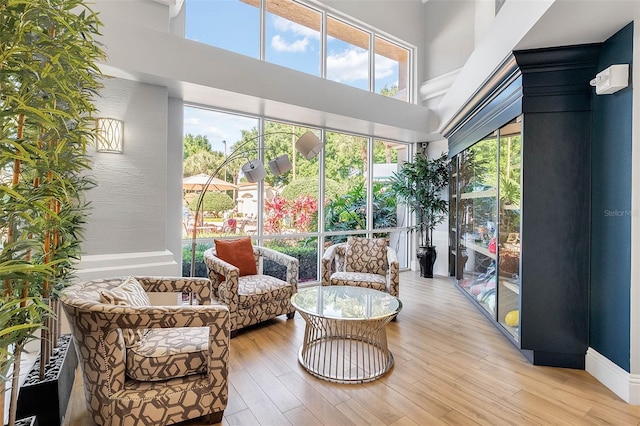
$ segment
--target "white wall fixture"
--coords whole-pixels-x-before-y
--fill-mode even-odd
[[[96,149],[98,152],[115,153],[123,153],[123,141],[124,137],[123,128],[124,124],[123,121],[111,118],[105,118],[101,117],[96,119]]]
[[[596,74],[595,78],[590,81],[590,85],[596,87],[596,95],[610,94],[614,93],[628,86],[629,68],[629,64],[615,64]]]

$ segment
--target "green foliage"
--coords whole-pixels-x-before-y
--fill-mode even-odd
[[[189,133],[184,136],[183,145],[183,159],[186,159],[197,153],[204,152],[212,152],[211,146],[206,135],[193,135]]]
[[[425,153],[417,153],[414,158],[413,162],[405,162],[399,172],[394,173],[390,181],[390,193],[397,197],[399,201],[406,204],[411,212],[416,214],[416,225],[409,228],[410,232],[420,232],[421,245],[428,246],[433,240],[433,231],[436,225],[444,221],[448,211],[447,201],[443,197],[443,189],[448,185],[449,165],[448,157],[444,152],[438,158],[431,158]]]
[[[104,59],[104,54],[95,39],[99,34],[100,23],[97,16],[79,0],[12,0],[0,4],[0,83],[1,92],[0,107],[0,169],[12,178],[0,183],[0,195],[3,207],[0,213],[0,232],[6,236],[0,251],[0,281],[3,285],[0,325],[0,350],[6,350],[6,345],[16,344],[19,349],[43,324],[44,317],[51,315],[44,300],[69,283],[81,252],[80,245],[88,208],[83,192],[95,185],[85,172],[90,169],[90,160],[86,152],[88,141],[93,139],[93,100],[101,86],[101,74],[97,64]]]
[[[235,205],[232,198],[224,192],[212,191],[207,191],[203,197],[201,211],[213,213],[217,215],[227,210],[233,209]],[[195,211],[198,201],[198,197],[195,197],[189,204],[189,208],[193,211]]]
[[[209,243],[197,243],[195,253],[195,277],[208,277],[206,266],[204,262],[204,252],[213,246],[213,242]],[[182,276],[186,277],[190,276],[191,260],[191,245],[183,245],[182,252]]]
[[[299,282],[317,280],[317,239],[313,238],[309,238],[301,241],[297,241],[293,244],[287,241],[277,240],[271,240],[265,243],[265,246],[291,256],[299,260]],[[287,271],[272,262],[269,263],[265,262],[264,273],[284,279]]]
[[[381,89],[380,94],[384,96],[391,97],[392,97],[397,93],[399,89],[397,84],[395,84],[390,87],[386,87],[388,86],[386,85]]]
[[[183,163],[183,176],[190,176],[202,173],[209,175],[213,174],[224,161],[224,157],[223,154],[216,151],[198,151],[189,156]]]
[[[319,188],[319,178],[315,177],[307,177],[299,178],[293,181],[283,189],[281,196],[289,201],[293,201],[302,196],[308,196],[317,200]],[[343,192],[342,185],[331,179],[327,178],[325,180],[325,199],[333,199]]]
[[[367,205],[366,188],[364,184],[360,183],[347,193],[332,200],[325,205],[325,229],[329,231],[348,231],[366,229],[366,219]],[[383,183],[375,181],[373,189],[373,218],[374,228],[380,229],[390,227],[395,227],[397,223],[396,206],[396,199],[395,195],[386,189]],[[341,242],[347,238],[344,236],[336,236],[329,239],[334,243]]]

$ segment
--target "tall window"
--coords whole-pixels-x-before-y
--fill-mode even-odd
[[[249,235],[258,243],[298,257],[300,261],[300,281],[318,281],[319,258],[327,245],[346,240],[348,235],[386,237],[400,256],[401,267],[407,267],[406,212],[385,194],[388,179],[408,157],[409,145],[392,141],[382,141],[359,135],[328,131],[295,124],[264,120],[260,118],[198,108],[185,107],[184,166],[184,193],[185,203],[184,236],[187,247],[195,225],[197,241],[203,249],[215,238],[235,238]],[[323,152],[311,161],[303,158],[294,147],[298,137],[310,130],[325,142]],[[189,184],[191,176],[199,174],[214,175],[222,181],[209,187],[198,223],[194,223],[196,202],[203,188]],[[252,159],[261,159],[267,168],[267,177],[257,183],[249,183],[241,171],[242,166]],[[277,176],[269,172],[268,162],[282,155],[288,155],[292,167],[287,173]]]
[[[269,62],[277,64],[318,76],[320,76],[320,60],[321,56],[320,33],[322,15],[317,11],[290,0],[286,1],[278,0],[267,0],[265,58]]]
[[[192,40],[218,47],[255,58],[260,58],[260,13],[259,2],[230,1],[186,0],[186,16],[185,37]]]
[[[352,26],[347,24],[340,20],[328,17],[327,22],[327,68],[326,75],[327,79],[335,81],[369,91],[369,34]]]
[[[198,41],[351,86],[408,102],[412,102],[411,89],[411,71],[412,49],[381,34],[373,28],[365,28],[352,22],[345,16],[337,16],[301,1],[291,0],[186,0],[186,37]],[[264,7],[264,21],[260,20],[262,7]]]
[[[378,93],[404,101],[409,101],[409,50],[377,36],[375,38],[375,74],[374,78],[375,86],[374,91]]]

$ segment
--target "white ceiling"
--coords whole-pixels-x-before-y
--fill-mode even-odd
[[[612,0],[604,1],[582,0],[558,0],[551,6],[547,12],[526,35],[516,47],[518,49],[526,49],[581,44],[603,42],[614,34],[640,14],[640,0]]]

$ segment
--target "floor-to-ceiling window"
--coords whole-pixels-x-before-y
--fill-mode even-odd
[[[378,140],[365,136],[309,127],[299,124],[272,121],[261,118],[195,107],[185,107],[184,173],[184,213],[183,222],[186,257],[190,256],[190,241],[195,237],[197,244],[196,260],[212,244],[213,238],[234,238],[250,235],[255,242],[295,256],[300,259],[300,282],[316,282],[319,278],[320,256],[328,245],[346,240],[349,235],[387,237],[400,256],[401,267],[407,267],[407,212],[385,193],[387,179],[409,155],[410,146],[399,142]],[[242,171],[243,165],[258,158],[264,165],[286,154],[291,164],[290,170],[283,174],[268,173],[264,179],[254,183],[248,182]],[[306,160],[295,148],[298,137],[308,131],[315,133],[325,144],[320,156]],[[208,182],[213,174],[217,180],[203,192],[204,187],[194,185],[195,177]],[[197,274],[202,275],[206,272],[201,269]],[[200,203],[200,212],[195,210]]]

